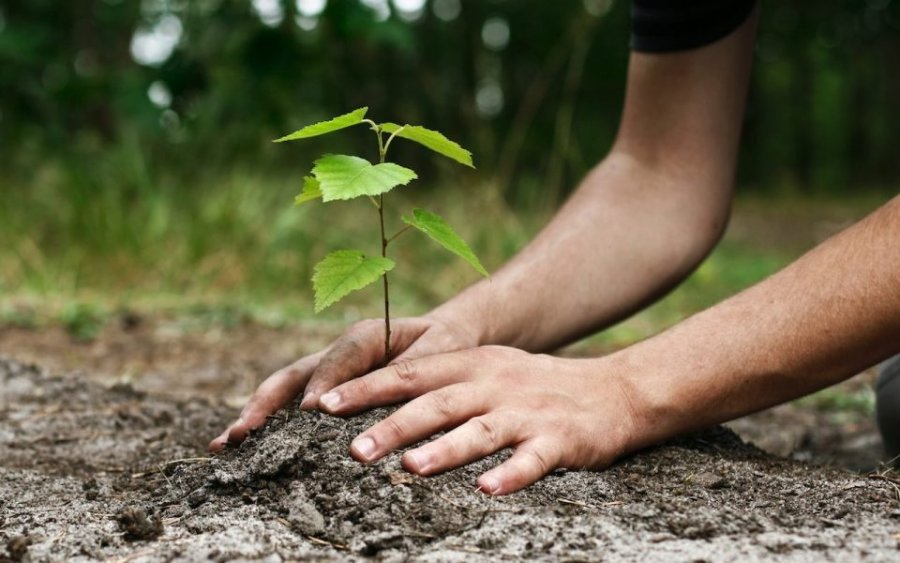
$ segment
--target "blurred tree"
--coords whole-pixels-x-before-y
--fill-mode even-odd
[[[367,104],[376,117],[430,124],[474,149],[482,176],[492,179],[512,200],[539,201],[559,198],[607,149],[615,133],[621,104],[628,47],[628,3],[623,0],[573,0],[566,2],[486,0],[81,0],[0,0],[0,163],[7,174],[26,174],[54,159],[81,165],[114,146],[132,146],[151,168],[183,175],[225,173],[235,165],[279,169],[310,155],[272,149],[267,141],[295,126]],[[859,185],[896,186],[895,148],[900,140],[900,76],[891,67],[900,52],[900,2],[889,0],[826,0],[816,3],[776,3],[763,6],[757,62],[751,91],[741,173],[742,183],[786,189],[833,191]],[[399,158],[419,167],[443,165],[398,145]],[[364,140],[347,136],[347,150],[365,150]]]

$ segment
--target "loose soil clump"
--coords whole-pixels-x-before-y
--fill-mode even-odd
[[[55,378],[35,368],[0,359],[0,560],[60,561],[125,559],[137,561],[204,560],[360,560],[485,561],[501,559],[573,560],[849,560],[896,560],[900,522],[900,482],[889,474],[862,475],[776,458],[744,443],[728,430],[714,428],[632,456],[603,472],[557,471],[526,491],[495,499],[476,491],[474,478],[509,455],[503,452],[472,465],[431,478],[418,478],[400,469],[399,452],[373,465],[360,465],[346,454],[351,438],[391,411],[382,409],[346,420],[287,408],[240,446],[212,459],[202,453],[206,442],[234,415],[232,410],[200,399],[174,400],[139,393],[127,386],[107,387],[73,378]]]

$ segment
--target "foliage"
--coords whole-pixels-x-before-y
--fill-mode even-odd
[[[88,167],[101,153],[134,139],[153,169],[167,169],[196,189],[199,162],[225,173],[240,164],[283,170],[293,165],[287,155],[257,141],[293,120],[315,121],[368,99],[383,112],[430,124],[477,151],[484,178],[493,178],[511,202],[539,202],[563,195],[610,147],[619,117],[628,53],[628,2],[522,0],[518,2],[427,0],[421,12],[410,15],[386,0],[389,13],[379,13],[370,1],[348,0],[325,2],[322,13],[302,14],[302,5],[288,0],[215,2],[136,0],[29,1],[0,3],[0,167],[14,177],[2,187],[27,192],[34,168],[58,159]],[[900,75],[893,70],[894,53],[900,52],[900,2],[827,0],[800,5],[786,2],[763,7],[741,159],[740,183],[753,189],[848,192],[870,185],[896,192],[895,148],[900,142]],[[421,174],[453,173],[422,154],[398,146],[398,155]],[[141,37],[173,39],[170,52],[150,63],[137,55]],[[509,30],[504,43],[485,41],[491,23]],[[334,151],[360,155],[364,145],[348,137]],[[260,3],[275,7],[277,17],[268,20],[254,7]],[[456,4],[459,9],[448,16],[441,8]],[[441,185],[459,178],[441,177]]]
[[[418,177],[415,172],[393,163],[385,162],[373,165],[363,158],[345,155],[326,155],[316,161],[312,170],[313,177],[318,181],[323,201],[347,200],[362,196],[376,196],[388,192],[398,186],[407,184]]]
[[[440,154],[474,169],[471,152],[465,149],[458,144],[446,138],[442,133],[430,130],[420,126],[406,125],[402,126],[392,123],[383,123],[380,128],[386,133],[393,134],[399,137],[414,141]]]
[[[62,316],[62,324],[74,339],[81,342],[87,342],[95,339],[105,324],[105,316],[103,312],[96,307],[86,304],[74,302],[67,306],[64,310]]]
[[[384,195],[396,187],[406,185],[418,176],[413,170],[385,160],[394,138],[403,137],[421,144],[446,157],[474,168],[470,152],[438,132],[416,125],[380,124],[365,118],[368,109],[364,107],[332,119],[304,127],[293,133],[279,138],[275,142],[303,139],[337,131],[355,125],[367,123],[375,134],[378,143],[379,161],[376,165],[360,157],[349,155],[326,155],[315,161],[311,175],[304,178],[303,188],[295,200],[295,205],[320,198],[325,202],[368,197],[378,212],[381,236],[381,257],[369,257],[360,250],[340,250],[333,252],[315,266],[313,280],[316,312],[320,312],[349,294],[365,287],[381,278],[384,282],[385,324],[385,358],[390,357],[390,324],[388,272],[394,268],[395,263],[387,257],[387,249],[390,243],[404,233],[404,229],[389,237],[385,233]],[[408,226],[419,230],[443,247],[466,261],[485,277],[488,273],[466,242],[438,214],[415,208],[413,215],[402,217]]]
[[[412,216],[403,216],[402,220],[409,225],[421,231],[443,247],[466,261],[485,277],[490,276],[477,257],[466,242],[437,214],[421,209],[415,209]]]
[[[333,132],[362,123],[368,110],[367,106],[326,121],[306,126],[295,132],[275,140],[274,142],[282,142],[309,138],[322,135]]]
[[[304,203],[322,198],[323,196],[319,181],[313,176],[306,176],[303,180],[303,186],[300,193],[295,197],[295,205],[300,205]]]
[[[352,292],[361,289],[378,280],[395,266],[394,261],[384,257],[367,257],[361,251],[353,250],[338,250],[330,254],[315,266],[315,272],[312,279],[315,290],[315,312],[320,312]]]

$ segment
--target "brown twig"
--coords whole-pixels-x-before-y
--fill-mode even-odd
[[[312,543],[318,545],[325,546],[329,546],[333,548],[338,550],[345,551],[349,549],[347,545],[307,535],[305,538]]]
[[[898,502],[900,502],[900,483],[900,479],[892,478],[880,474],[874,473],[867,476],[872,479],[884,481],[889,483],[893,488],[897,497]]]

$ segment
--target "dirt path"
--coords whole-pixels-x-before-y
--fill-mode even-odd
[[[893,476],[865,476],[774,458],[742,443],[730,432],[718,428],[632,457],[604,472],[558,472],[523,493],[493,500],[473,490],[474,478],[502,455],[431,479],[414,478],[400,469],[397,454],[373,466],[358,465],[345,454],[350,439],[385,411],[345,420],[293,411],[273,421],[241,447],[213,460],[204,459],[202,444],[228,419],[231,410],[199,399],[177,400],[148,395],[123,385],[111,388],[72,377],[58,378],[8,360],[0,363],[0,559],[43,561],[103,560],[107,561],[353,559],[377,556],[378,560],[483,561],[503,559],[668,561],[673,560],[897,560],[900,528],[900,490]]]

